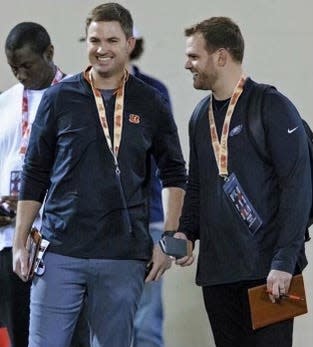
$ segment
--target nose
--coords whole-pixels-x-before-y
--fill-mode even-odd
[[[99,47],[98,47],[96,52],[99,54],[104,54],[106,51],[106,49],[104,45],[99,45]]]
[[[186,69],[190,69],[191,68],[191,64],[189,59],[187,59],[185,63],[184,69],[185,68]]]
[[[27,79],[27,75],[25,71],[22,69],[17,69],[15,73],[16,78],[21,82],[21,83]]]

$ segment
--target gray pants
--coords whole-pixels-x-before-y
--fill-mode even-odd
[[[47,252],[45,256],[46,271],[42,277],[35,277],[31,289],[30,320],[30,332],[29,347],[68,347],[82,306],[87,295],[87,317],[89,325],[92,347],[129,347],[132,338],[134,316],[143,290],[146,263],[144,261],[128,260],[85,259],[63,256]]]

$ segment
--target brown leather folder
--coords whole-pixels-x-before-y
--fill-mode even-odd
[[[293,277],[290,286],[288,294],[292,297],[283,297],[274,303],[271,302],[268,295],[266,285],[257,286],[249,289],[248,292],[251,316],[252,326],[254,330],[263,327],[307,313],[307,303],[305,295],[305,290],[303,278],[301,274]]]
[[[31,280],[34,275],[34,272],[39,251],[42,238],[41,233],[34,227],[32,227],[26,243],[26,247],[29,253],[29,260],[28,267],[29,265],[27,276],[27,280]]]

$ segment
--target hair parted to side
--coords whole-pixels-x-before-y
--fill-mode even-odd
[[[116,21],[120,23],[121,27],[127,38],[133,36],[133,20],[131,15],[129,11],[118,3],[104,3],[94,8],[89,15],[86,20],[86,35],[91,22],[106,21],[104,22],[112,21]]]
[[[33,52],[42,55],[45,51],[50,44],[51,46],[51,40],[49,35],[45,28],[41,25],[37,23],[31,22],[22,22],[13,27],[9,33],[6,39],[5,46],[5,51],[14,51],[23,47],[26,45],[29,45]]]
[[[193,35],[197,33],[201,33],[205,39],[208,51],[211,53],[221,48],[225,49],[229,52],[232,57],[234,61],[241,63],[243,59],[244,53],[244,40],[239,27],[234,21],[227,17],[212,17],[196,24],[189,28],[185,29],[185,36],[188,37]]]

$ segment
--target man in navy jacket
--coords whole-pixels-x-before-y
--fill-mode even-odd
[[[145,275],[147,281],[160,279],[168,265],[167,258],[161,251],[158,245],[154,246],[148,231],[149,215],[148,210],[150,170],[150,159],[153,154],[159,169],[163,187],[168,193],[165,228],[170,230],[177,229],[186,178],[185,168],[177,133],[177,129],[167,104],[155,90],[127,73],[125,69],[129,54],[134,44],[132,19],[128,10],[115,3],[108,3],[96,7],[87,19],[86,24],[88,57],[91,65],[85,72],[67,79],[62,86],[49,89],[43,97],[34,123],[24,166],[18,210],[13,255],[14,270],[24,280],[27,272],[28,255],[25,246],[27,235],[32,222],[46,196],[42,227],[42,236],[50,242],[44,261],[46,270],[43,276],[34,278],[31,300],[30,347],[67,346],[84,299],[87,294],[87,311],[92,346],[110,346],[128,347],[131,340],[134,314],[142,292]],[[146,265],[152,261],[152,267],[146,275]]]

